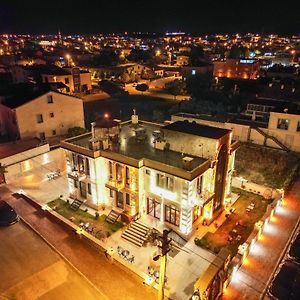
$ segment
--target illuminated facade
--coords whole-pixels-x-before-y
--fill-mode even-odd
[[[139,216],[147,216],[171,227],[179,229],[181,233],[187,235],[192,232],[193,225],[197,220],[209,223],[221,212],[226,200],[230,196],[231,174],[233,170],[235,151],[237,147],[237,143],[232,143],[230,130],[211,127],[185,121],[176,122],[166,125],[140,121],[137,115],[133,115],[131,121],[121,123],[117,121],[103,120],[92,124],[92,132],[87,134],[66,140],[61,144],[66,154],[70,195],[74,198],[85,200],[87,205],[97,209],[103,206],[124,212],[130,217]]]

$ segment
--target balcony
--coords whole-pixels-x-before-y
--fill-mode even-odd
[[[81,181],[85,179],[86,179],[86,174],[82,172],[76,171],[77,170],[73,171],[70,173],[68,173],[68,178],[70,178],[77,181]]]
[[[110,180],[105,184],[105,188],[106,187],[113,190],[118,191],[118,192],[125,188],[125,183],[123,181],[119,181],[111,179],[112,180]]]

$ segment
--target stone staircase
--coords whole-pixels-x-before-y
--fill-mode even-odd
[[[123,233],[121,237],[126,240],[139,247],[143,246],[144,243],[148,236],[150,232],[150,228],[145,225],[139,221],[138,220],[133,222],[129,225],[129,226]]]
[[[78,200],[80,199],[76,199],[71,203],[70,208],[71,209],[75,211],[77,211],[84,202],[85,201]]]
[[[117,221],[121,214],[121,213],[118,212],[114,210],[111,210],[105,219],[105,221],[111,224],[113,224]]]

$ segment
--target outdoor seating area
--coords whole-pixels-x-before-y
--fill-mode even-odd
[[[71,221],[79,227],[80,232],[85,231],[91,234],[100,240],[106,239],[109,236],[120,229],[124,224],[120,222],[116,222],[113,224],[107,223],[105,220],[107,215],[103,214],[101,216],[97,215],[93,215],[86,209],[82,210],[80,207],[78,210],[71,210],[71,204],[67,201],[63,200],[59,198],[48,203],[49,207],[62,216]]]
[[[117,248],[117,252],[120,257],[132,264],[135,262],[135,258],[134,255],[131,255],[130,257],[130,251],[121,247],[122,246],[118,246]]]
[[[195,243],[199,246],[212,251],[217,254],[223,246],[230,249],[234,256],[238,250],[238,246],[246,240],[251,233],[257,221],[259,221],[264,214],[267,208],[269,202],[259,195],[240,190],[240,197],[225,215],[226,219],[221,226],[214,226],[217,230],[214,232],[208,232],[200,239],[195,237]],[[213,223],[218,225],[218,219]]]
[[[49,181],[52,180],[59,178],[61,176],[61,172],[60,169],[56,169],[58,170],[51,172],[47,174],[47,177]]]

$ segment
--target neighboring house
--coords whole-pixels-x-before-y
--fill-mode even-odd
[[[67,86],[66,91],[68,93],[76,93],[88,91],[92,89],[91,82],[91,76],[90,72],[81,70],[76,67],[71,68],[59,68],[47,71],[41,74],[42,78],[42,82],[47,83],[57,82],[61,82]]]
[[[178,66],[180,66],[189,65],[190,61],[190,57],[185,55],[177,55],[176,58],[176,63],[174,63]]]
[[[252,120],[250,119],[246,120],[241,118],[240,119],[232,118],[227,120],[219,121],[212,117],[197,115],[193,114],[179,113],[175,115],[172,115],[172,121],[185,120],[194,121],[198,123],[232,130],[234,140],[238,140],[244,142],[250,142],[261,145],[264,145],[289,151],[300,152],[300,111],[298,110],[281,109],[275,108],[270,102],[270,105],[262,104],[263,105],[253,104],[248,104],[247,109],[248,113],[252,112]],[[267,121],[262,121],[258,119],[262,115],[268,115]]]
[[[181,73],[182,77],[187,77],[193,75],[203,74],[208,73],[213,73],[213,64],[210,64],[208,63],[202,66],[182,66],[181,69]]]
[[[1,134],[5,135],[9,135],[10,138],[18,138],[23,139],[36,137],[42,140],[52,137],[66,135],[69,128],[77,126],[84,127],[84,120],[83,103],[81,99],[71,96],[52,91],[47,92],[31,98],[21,99],[7,99],[2,103],[0,105],[0,122]]]
[[[225,59],[227,60],[219,61],[215,61],[213,62],[214,66],[214,76],[219,77],[235,78],[246,79],[257,79],[259,74],[260,65],[259,62],[258,62],[253,59]]]
[[[61,147],[65,149],[70,196],[77,201],[86,201],[86,205],[98,209],[104,205],[120,213],[124,213],[132,218],[138,216],[146,219],[150,222],[158,222],[179,231],[185,235],[189,235],[202,222],[210,223],[222,211],[225,204],[230,203],[231,185],[231,178],[234,166],[234,158],[238,143],[232,143],[230,130],[200,125],[195,123],[183,122],[176,122],[166,125],[137,120],[138,116],[134,114],[131,121],[121,123],[107,119],[99,120],[92,124],[92,132],[78,137],[68,139],[60,143]]]

